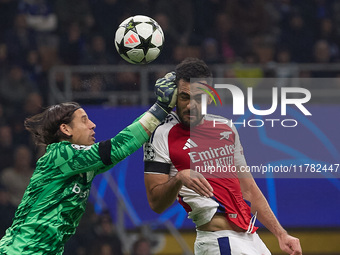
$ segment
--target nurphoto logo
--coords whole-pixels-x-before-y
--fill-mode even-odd
[[[214,93],[216,95],[222,106],[221,93],[217,93],[216,89],[222,89],[231,93],[232,97],[232,105],[233,115],[245,115],[245,102],[247,102],[248,111],[253,114],[259,116],[269,116],[277,110],[279,103],[279,89],[280,91],[280,116],[287,116],[287,105],[291,105],[294,106],[306,116],[310,116],[312,115],[304,105],[311,100],[311,92],[307,89],[299,87],[272,87],[271,90],[271,106],[267,109],[256,109],[254,105],[253,95],[253,88],[248,86],[246,97],[243,92],[238,86],[231,84],[215,84],[214,87],[204,83],[199,83],[210,89],[213,93],[211,93],[208,89],[200,88],[200,89],[207,93],[201,94],[201,110],[203,115],[207,114],[207,107],[208,103],[207,96],[209,95],[217,106],[217,104],[213,94]],[[279,123],[284,127],[294,127],[298,125],[297,120],[293,119],[261,118],[256,119],[251,119],[235,122],[232,119],[223,121],[220,119],[214,121],[214,126],[220,124],[226,124],[225,122],[232,122],[227,124],[242,125],[252,127],[261,127],[266,123],[270,124],[272,128]],[[247,101],[244,99],[247,98]]]

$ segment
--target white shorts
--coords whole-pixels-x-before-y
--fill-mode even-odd
[[[196,255],[270,255],[271,253],[263,242],[260,238],[257,233],[251,234],[241,232],[237,232],[230,230],[225,230],[212,232],[206,231],[201,231],[197,230],[197,235],[194,249]]]

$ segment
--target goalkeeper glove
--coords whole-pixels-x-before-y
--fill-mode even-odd
[[[140,120],[140,121],[149,131],[153,132],[156,127],[161,123],[170,112],[176,104],[177,96],[177,86],[175,82],[176,77],[175,72],[170,72],[172,73],[167,73],[164,77],[157,80],[155,86],[155,94],[157,97],[157,101]]]
[[[155,86],[155,95],[157,96],[157,100],[155,104],[149,109],[150,114],[151,113],[160,121],[164,120],[166,116],[170,113],[174,106],[175,106],[177,98],[177,86],[175,82],[176,75],[175,72],[169,72],[171,73],[167,73],[164,77],[157,80]]]

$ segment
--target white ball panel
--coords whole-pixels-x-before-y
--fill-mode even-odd
[[[132,49],[128,51],[127,50],[127,54],[130,59],[136,62],[140,62],[142,61],[144,57],[144,53],[142,49]]]
[[[138,34],[139,35],[145,39],[149,38],[152,34],[153,30],[153,28],[151,24],[144,23],[143,23],[136,25],[136,29]]]
[[[133,20],[136,22],[149,22],[150,20],[150,18],[146,16],[142,15],[137,15],[133,17]]]
[[[115,41],[118,43],[120,43],[124,36],[125,28],[123,27],[119,27],[116,32],[115,37]]]
[[[161,46],[163,43],[164,39],[162,33],[158,30],[156,30],[153,34],[152,36],[151,43],[155,45],[157,47]]]
[[[149,62],[150,62],[156,59],[160,53],[160,50],[157,48],[153,48],[149,49],[145,57],[146,61]]]
[[[119,46],[117,42],[115,40],[114,45],[115,43],[115,47],[118,53],[119,53]]]
[[[164,42],[164,33],[161,27],[159,26],[157,30],[159,30],[161,32],[163,39]]]

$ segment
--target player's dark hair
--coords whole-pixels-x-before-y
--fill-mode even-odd
[[[189,82],[190,82],[190,78],[207,78],[212,77],[212,74],[209,68],[204,61],[197,58],[190,58],[192,57],[184,59],[180,64],[177,65],[175,69],[176,75],[176,83],[178,84],[179,80],[183,79],[184,81]]]
[[[53,105],[44,110],[43,112],[26,119],[24,123],[25,128],[32,134],[35,143],[38,144],[48,145],[52,143],[60,142],[62,140],[67,140],[72,137],[63,133],[60,129],[60,124],[68,124],[74,119],[73,113],[78,109],[82,107],[79,104],[74,102],[68,102],[66,103],[62,103],[55,105]]]

